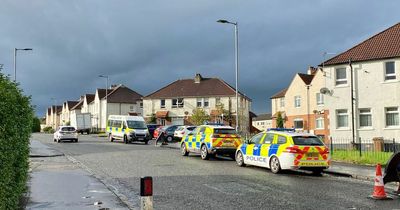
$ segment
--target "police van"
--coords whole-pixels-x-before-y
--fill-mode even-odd
[[[136,116],[114,115],[110,115],[108,119],[107,124],[106,131],[109,139],[112,143],[115,139],[122,140],[126,144],[130,143],[134,141],[139,141],[144,142],[146,145],[151,138],[151,137],[146,124],[144,118],[140,116]]]

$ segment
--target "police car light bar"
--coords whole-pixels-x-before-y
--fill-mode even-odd
[[[268,128],[267,131],[276,131],[291,132],[295,132],[295,129],[287,128]]]

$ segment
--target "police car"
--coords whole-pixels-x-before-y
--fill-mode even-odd
[[[307,133],[297,133],[292,129],[270,129],[270,130],[262,132],[252,137],[249,141],[239,146],[236,152],[236,161],[239,166],[251,165],[270,168],[273,173],[277,173],[282,170],[299,169],[309,170],[316,174],[320,174],[323,170],[328,168],[330,164],[329,151],[327,146],[315,135]]]
[[[197,127],[192,131],[182,137],[181,144],[181,154],[186,157],[191,152],[196,153],[200,153],[203,160],[206,160],[210,158],[210,156],[221,155],[227,155],[234,159],[236,150],[238,146],[242,143],[240,136],[236,133],[235,129],[229,126],[213,125],[203,125]]]

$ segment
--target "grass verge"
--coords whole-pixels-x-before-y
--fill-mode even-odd
[[[362,151],[360,157],[360,152],[355,150],[350,151],[346,150],[334,150],[331,154],[331,159],[335,161],[349,162],[350,163],[364,165],[375,165],[379,163],[383,166],[385,166],[387,162],[390,158],[392,156],[393,152],[380,152],[366,151]]]

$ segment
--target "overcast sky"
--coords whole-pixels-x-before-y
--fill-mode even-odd
[[[323,52],[341,52],[400,21],[399,5],[398,1],[332,0],[289,1],[285,0],[269,1],[211,0],[152,0],[148,1],[138,0],[0,0],[0,64],[4,64],[3,73],[13,77],[13,48],[33,48],[33,51],[18,51],[17,62],[17,79],[27,95],[32,95],[33,104],[37,106],[36,111],[39,116],[44,115],[45,109],[53,103],[51,98],[56,98],[58,103],[68,100],[73,100],[86,93],[94,93],[96,88],[105,87],[105,79],[97,77],[100,73],[110,75],[111,83],[124,84],[142,95],[146,95],[180,78],[193,78],[196,73],[201,73],[205,77],[219,77],[234,86],[234,40],[233,25],[215,23],[219,18],[239,22],[239,62],[240,68],[239,89],[253,100],[252,110],[258,113],[270,112],[270,96],[287,86],[296,72],[305,72],[310,65],[315,66],[323,61]]]

